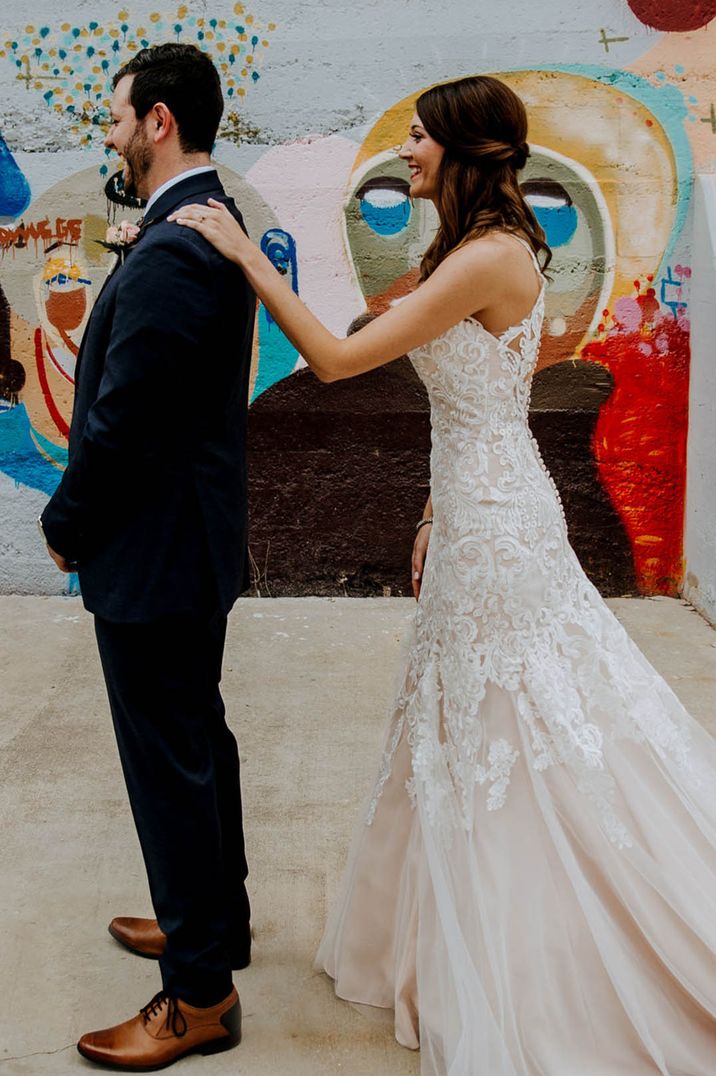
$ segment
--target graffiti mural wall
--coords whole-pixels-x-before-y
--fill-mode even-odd
[[[499,14],[482,0],[469,12],[450,0],[438,29],[431,4],[415,0],[407,25],[404,3],[366,0],[333,15],[330,27],[319,0],[195,3],[169,7],[97,4],[93,20],[72,0],[56,22],[9,23],[0,30],[0,76],[5,104],[0,121],[0,590],[58,593],[67,583],[45,559],[33,522],[65,466],[77,348],[111,258],[99,242],[118,212],[103,191],[117,164],[103,147],[112,74],[131,54],[153,42],[189,41],[210,52],[220,71],[226,106],[215,154],[224,184],[241,206],[252,234],[291,285],[337,334],[351,331],[415,287],[419,260],[437,225],[432,206],[409,201],[406,169],[396,155],[419,92],[434,82],[473,73],[493,73],[510,84],[528,105],[532,154],[521,183],[554,251],[543,342],[532,395],[531,424],[563,496],[573,543],[588,572],[605,593],[677,593],[682,582],[689,360],[690,204],[694,172],[716,172],[716,80],[710,59],[716,45],[716,5],[605,0],[567,12],[560,0],[500,5]],[[426,397],[406,358],[355,381],[320,386],[265,309],[259,309],[251,383],[252,551],[256,589],[263,593],[407,593],[412,526],[428,492],[429,421]],[[176,419],[191,437],[191,412],[201,407],[201,376]],[[379,48],[363,48],[372,18],[382,20]]]

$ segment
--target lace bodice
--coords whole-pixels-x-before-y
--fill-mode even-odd
[[[422,780],[434,820],[472,825],[475,785],[487,784],[488,808],[497,809],[506,801],[510,771],[519,753],[506,739],[486,741],[480,705],[490,684],[514,694],[518,710],[530,733],[535,768],[567,763],[581,787],[598,802],[613,841],[628,843],[627,831],[614,812],[609,778],[601,772],[605,737],[648,738],[652,745],[689,765],[688,732],[674,720],[673,695],[639,654],[639,663],[626,661],[625,654],[636,649],[580,568],[570,545],[561,501],[528,425],[530,386],[538,354],[544,307],[544,286],[527,318],[496,337],[472,317],[459,323],[409,356],[429,395],[432,421],[431,489],[434,519],[404,686],[398,702],[398,714],[369,818],[390,772],[392,756],[407,721],[413,757],[414,782]],[[594,720],[595,705],[604,722]]]
[[[464,675],[465,663],[483,680],[487,662],[491,679],[509,688],[521,674],[526,652],[543,644],[549,616],[563,610],[565,584],[573,582],[573,561],[559,495],[543,463],[528,423],[530,385],[537,358],[543,313],[543,288],[527,318],[496,338],[470,317],[410,356],[429,393],[432,424],[431,482],[434,523],[418,620],[441,625],[443,632],[456,629],[456,615],[468,614],[450,647]]]

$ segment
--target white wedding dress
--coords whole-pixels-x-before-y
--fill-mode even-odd
[[[543,316],[543,289],[528,319],[496,338],[474,319],[465,320],[410,356],[430,395],[433,431],[431,486],[434,522],[405,673],[372,801],[355,838],[342,888],[317,957],[343,999],[395,1009],[396,1038],[406,1046],[421,1049],[422,1073],[455,1076],[710,1076],[716,1073],[716,743],[698,726],[625,632],[582,571],[570,546],[559,497],[528,427],[528,405]]]

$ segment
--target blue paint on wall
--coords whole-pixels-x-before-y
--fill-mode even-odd
[[[251,402],[278,381],[288,376],[294,369],[299,353],[288,339],[265,307],[261,304],[258,314],[259,336],[259,366]],[[261,239],[261,249],[278,271],[288,279],[294,292],[298,295],[298,270],[296,244],[292,235],[283,229],[273,228],[264,233]]]
[[[49,496],[53,494],[61,478],[62,470],[67,462],[67,450],[60,448],[33,430],[25,406],[20,404],[0,411],[0,470],[20,484],[40,490]],[[48,453],[56,462],[56,466],[41,453]]]
[[[78,574],[73,572],[66,575],[66,584],[64,592],[66,596],[79,596],[81,593]]]
[[[272,318],[268,311],[261,305],[258,312],[259,334],[259,367],[251,400],[252,402],[275,383],[291,374],[298,358],[298,352]]]
[[[360,200],[360,208],[363,219],[378,235],[394,235],[404,230],[410,221],[412,207],[408,197],[396,191],[387,191],[383,192],[374,190],[366,192]]]
[[[533,211],[540,225],[544,231],[548,245],[554,249],[564,246],[570,241],[576,230],[578,222],[577,209],[572,205],[564,205],[548,206],[532,205]]]
[[[12,220],[22,214],[29,204],[31,199],[30,188],[26,178],[14,159],[1,134],[0,136],[0,219]]]
[[[291,234],[281,228],[273,228],[266,231],[260,241],[261,250],[271,262],[280,274],[288,277],[293,291],[298,295],[298,277],[297,254],[295,241]]]

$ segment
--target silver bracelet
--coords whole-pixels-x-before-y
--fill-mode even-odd
[[[420,520],[417,524],[415,529],[417,534],[421,528],[427,524],[433,524],[433,517],[429,517]]]

